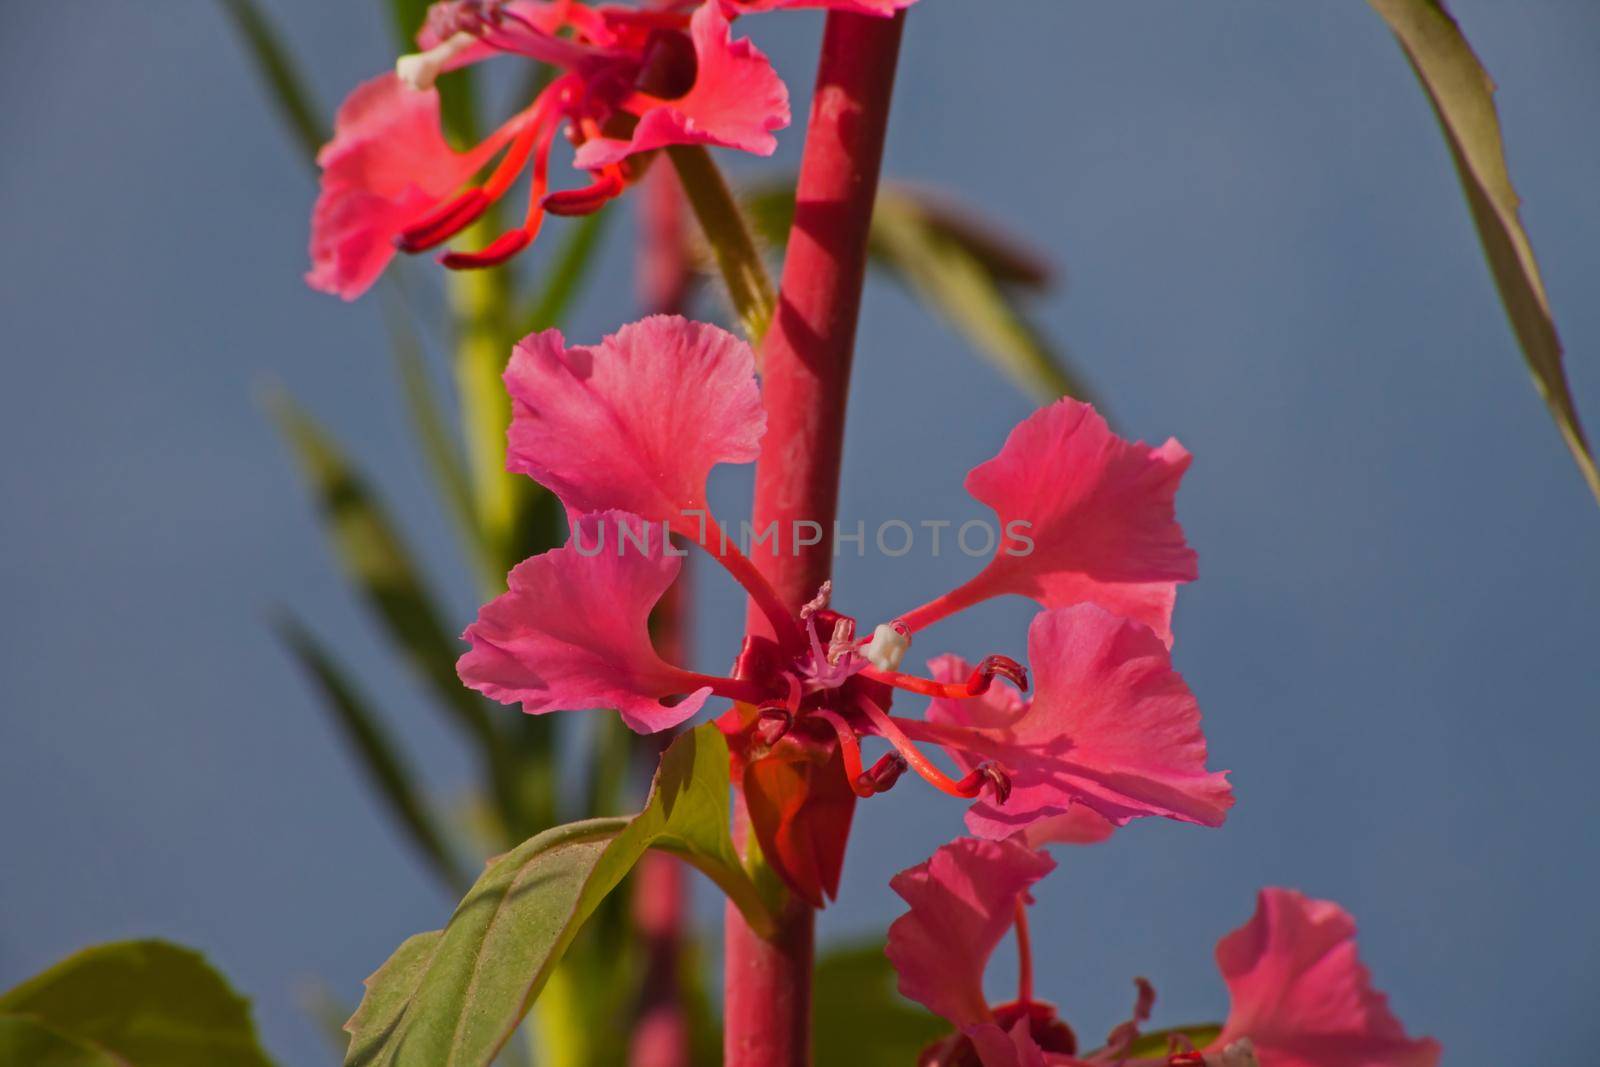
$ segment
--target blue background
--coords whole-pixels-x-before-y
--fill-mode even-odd
[[[1366,958],[1411,1029],[1443,1039],[1450,1064],[1578,1063],[1594,1052],[1600,952],[1594,761],[1600,746],[1600,518],[1517,358],[1431,113],[1387,31],[1362,2],[923,2],[910,18],[887,170],[973,197],[1064,265],[1068,284],[1038,308],[1132,435],[1181,438],[1198,457],[1179,504],[1203,577],[1180,598],[1177,661],[1202,700],[1216,764],[1233,769],[1240,802],[1224,830],[1140,824],[1101,849],[1070,851],[1039,894],[1040,985],[1092,1037],[1125,1015],[1134,973],[1156,980],[1166,1022],[1220,1015],[1226,1000],[1209,955],[1215,939],[1248,916],[1257,886],[1283,883],[1343,902],[1360,919]],[[316,977],[346,997],[406,934],[439,925],[449,907],[392,830],[263,622],[272,606],[291,603],[338,640],[406,731],[438,792],[460,791],[471,773],[339,582],[297,481],[256,400],[261,383],[280,381],[336,427],[390,495],[442,586],[468,588],[408,437],[374,300],[349,308],[301,285],[312,183],[215,8],[200,0],[147,4],[12,4],[0,53],[0,198],[7,234],[0,268],[5,384],[0,391],[0,662],[5,716],[0,739],[0,987],[93,940],[155,933],[201,946],[254,998],[270,1046],[289,1063],[329,1062],[296,997]],[[1455,10],[1498,81],[1512,164],[1570,353],[1576,395],[1600,428],[1600,200],[1600,16],[1590,0],[1457,0]],[[889,283],[873,284],[862,324],[842,508],[847,521],[971,517],[960,480],[1032,406]],[[900,909],[885,882],[959,830],[959,808],[911,779],[860,811],[841,903],[823,917],[824,937],[877,936]],[[378,4],[270,2],[327,103],[392,59]],[[917,603],[969,573],[965,560],[841,560],[839,606],[876,619]],[[590,339],[633,314],[626,227],[612,226],[604,270],[569,334]],[[1000,604],[941,627],[916,652],[1021,650],[1028,610]],[[798,14],[750,22],[803,102],[820,19]],[[703,665],[724,667],[736,644],[737,614],[729,587],[706,578]],[[721,510],[736,520],[745,489],[739,476],[718,479]],[[756,174],[797,160],[798,128],[773,164],[742,167]],[[992,970],[996,995],[1011,995],[1009,955]],[[465,592],[450,601],[457,622],[476,606]]]

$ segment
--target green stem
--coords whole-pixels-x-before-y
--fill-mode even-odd
[[[755,344],[761,340],[770,324],[776,303],[776,295],[763,260],[739,205],[706,148],[699,146],[674,146],[666,150],[676,169],[684,191],[716,260],[734,310],[747,337]]]

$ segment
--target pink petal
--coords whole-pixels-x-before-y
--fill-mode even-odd
[[[994,1021],[981,987],[984,969],[993,950],[1015,920],[1016,906],[1032,885],[1055,868],[1054,860],[1012,841],[982,841],[964,837],[939,848],[930,859],[895,876],[889,885],[911,908],[890,926],[886,953],[899,974],[899,991],[964,1030]]]
[[[750,346],[720,328],[672,316],[654,316],[624,327],[594,347],[568,347],[557,329],[528,336],[518,344],[504,378],[514,402],[507,469],[529,475],[557,494],[571,511],[625,510],[653,522],[680,522],[683,511],[703,509],[706,477],[718,462],[747,463],[757,458],[765,424]]]
[[[1358,958],[1353,918],[1335,903],[1313,900],[1293,891],[1268,887],[1259,894],[1256,913],[1245,926],[1221,939],[1216,949],[1217,961],[1231,993],[1232,1007],[1226,1027],[1212,1048],[1218,1050],[1246,1036],[1254,1042],[1261,1067],[1437,1067],[1442,1049],[1433,1039],[1411,1039],[1391,1012],[1384,995],[1372,988],[1369,974]]]
[[[617,162],[633,154],[675,144],[701,144],[733,148],[763,156],[771,155],[777,143],[771,131],[786,127],[791,122],[787,90],[768,60],[748,39],[733,40],[731,26],[717,0],[707,0],[691,17],[690,32],[697,60],[696,80],[688,93],[642,113],[629,141],[596,137],[578,148],[573,162],[579,169],[594,169]]]
[[[986,761],[998,762],[1012,777],[1012,792],[1003,806],[984,796],[967,812],[968,830],[985,838],[1002,838],[1021,831],[1036,833],[1035,824],[1086,807],[1118,827],[1139,816],[1162,816],[1211,826],[1220,825],[1234,799],[1224,773],[1208,773],[1198,705],[1181,677],[1172,669],[1168,650],[1147,627],[1088,604],[1040,612],[1029,629],[1029,656],[1037,691],[1030,706],[1013,694],[964,700],[936,700],[929,706],[928,722],[971,728],[969,739],[949,746],[966,770]],[[933,663],[935,678],[960,678],[964,665],[951,658]],[[922,736],[938,739],[936,730]]]
[[[982,1023],[964,1028],[964,1034],[971,1041],[983,1067],[1045,1067],[1046,1061],[1042,1050],[1031,1034],[1028,1020],[1024,1018],[1017,1021],[1009,1032],[993,1022]]]
[[[509,591],[486,605],[462,637],[473,646],[457,663],[462,682],[502,703],[520,702],[528,714],[592,708],[615,708],[629,727],[640,733],[655,732],[684,722],[699,710],[712,691],[658,657],[648,634],[648,615],[679,573],[678,557],[664,554],[663,530],[619,511],[584,516],[574,524],[574,537],[565,546],[526,560],[509,573]],[[662,699],[679,694],[688,694],[670,707]],[[645,537],[649,552],[635,547]],[[635,539],[623,542],[624,529]]]
[[[1169,646],[1176,584],[1196,578],[1196,559],[1174,517],[1174,497],[1191,455],[1173,439],[1156,449],[1119,439],[1089,405],[1064,398],[1025,420],[1014,429],[997,456],[969,472],[965,488],[998,514],[1001,544],[993,560],[968,587],[970,601],[1009,592],[1029,597],[1050,608],[1090,602],[1151,627]],[[1034,545],[1009,539],[1019,528]]]
[[[1084,804],[1074,804],[1062,815],[1047,817],[1033,823],[1023,831],[1023,841],[1031,848],[1039,849],[1051,844],[1089,845],[1099,843],[1110,838],[1116,829],[1115,824]]]
[[[369,288],[395,254],[394,238],[419,220],[478,171],[504,143],[503,135],[491,138],[468,153],[458,153],[448,145],[440,129],[438,92],[412,90],[391,73],[367,81],[353,91],[337,112],[333,139],[317,154],[322,169],[321,192],[313,213],[310,249],[313,266],[306,278],[311,287],[352,300]]]

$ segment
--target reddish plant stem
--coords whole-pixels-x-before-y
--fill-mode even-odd
[[[834,12],[827,18],[776,315],[763,347],[763,394],[769,424],[756,474],[754,517],[757,530],[778,523],[772,551],[755,560],[789,610],[798,612],[830,575],[849,375],[866,265],[867,236],[876,193],[904,14],[888,19]],[[814,910],[793,896],[771,941],[758,937],[730,904],[725,918],[725,1067],[809,1067]],[[805,545],[794,534],[799,522],[817,523],[823,534],[817,544]],[[754,634],[771,634],[770,624],[758,610],[750,611],[746,627]],[[743,797],[736,797],[735,822],[740,839],[748,834]]]

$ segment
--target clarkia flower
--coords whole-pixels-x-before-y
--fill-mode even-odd
[[[399,59],[396,70],[359,86],[338,112],[333,140],[321,150],[322,191],[313,214],[310,285],[352,300],[372,285],[398,250],[415,253],[441,246],[470,225],[529,172],[529,202],[521,222],[478,251],[446,253],[441,262],[457,270],[502,264],[534,241],[546,214],[583,215],[599,209],[638,175],[640,154],[671,145],[714,145],[769,156],[777,144],[772,133],[790,122],[787,90],[763,54],[745,39],[736,40],[719,0],[707,0],[695,7],[645,9],[562,0],[444,0],[433,5],[419,39],[422,52]],[[442,136],[436,79],[443,73],[505,53],[549,63],[561,73],[527,105],[471,150],[456,152]],[[576,147],[574,164],[591,178],[582,188],[550,191],[549,165],[553,142],[563,127]],[[481,182],[469,182],[499,156]]]
[[[899,991],[953,1023],[958,1032],[925,1051],[922,1067],[1362,1067],[1437,1067],[1441,1050],[1436,1040],[1409,1038],[1358,958],[1353,920],[1339,906],[1284,889],[1263,889],[1252,920],[1220,941],[1215,956],[1233,1001],[1228,1019],[1214,1038],[1198,1049],[1178,1034],[1169,1053],[1133,1058],[1130,1052],[1153,1008],[1154,990],[1140,978],[1133,1017],[1113,1030],[1101,1049],[1080,1053],[1072,1030],[1058,1018],[1054,1006],[1033,997],[1027,910],[1030,889],[1055,863],[1017,839],[990,842],[966,837],[939,848],[929,860],[896,876],[890,884],[910,908],[890,926],[886,952],[899,974]],[[992,1007],[983,996],[982,977],[994,948],[1012,926],[1017,932],[1021,965],[1017,1000]]]
[[[459,663],[466,684],[529,712],[615,706],[634,730],[658,730],[691,717],[711,693],[735,701],[719,722],[729,738],[753,823],[768,860],[801,893],[818,905],[837,890],[845,833],[856,800],[888,790],[907,768],[947,793],[976,801],[968,821],[983,834],[1098,835],[1141,815],[1219,824],[1233,798],[1223,775],[1209,772],[1194,699],[1171,667],[1165,642],[1175,583],[1193,574],[1193,559],[1172,516],[1172,499],[1187,456],[1174,441],[1158,450],[1119,440],[1087,405],[1065,399],[1032,416],[968,480],[1014,534],[972,583],[861,635],[854,619],[831,608],[831,584],[799,612],[791,612],[708,508],[705,486],[715,465],[755,461],[766,425],[750,347],[717,327],[656,316],[624,328],[595,346],[569,346],[557,330],[533,335],[519,343],[504,376],[514,404],[507,465],[552,490],[572,516],[573,541],[518,567],[508,592],[491,603],[464,636],[474,647]],[[767,621],[769,633],[747,638],[729,678],[700,675],[663,663],[646,638],[647,615],[677,570],[669,534],[704,547],[744,587]],[[996,681],[1027,689],[1028,668],[995,654],[972,666],[947,657],[925,678],[898,669],[916,629],[969,604],[1011,591],[1033,596],[1048,606],[1029,630],[1029,659],[1040,686],[1031,704]],[[935,698],[926,721],[890,714],[895,691]],[[866,766],[861,743],[870,737],[886,740],[893,750]],[[789,550],[795,533],[755,531],[773,551]],[[919,744],[944,749],[958,770],[947,774]],[[1113,614],[1132,604],[1143,618]]]

